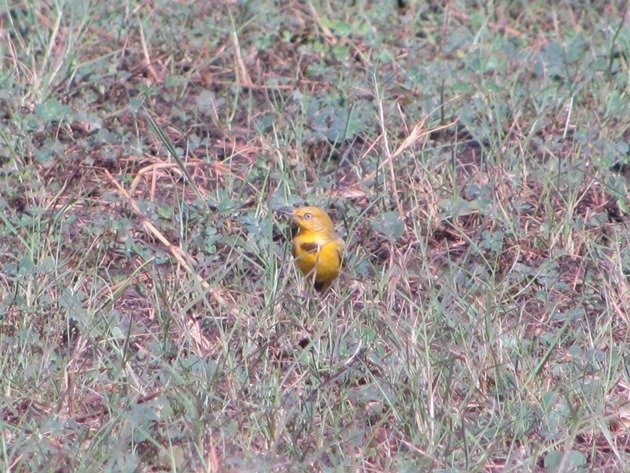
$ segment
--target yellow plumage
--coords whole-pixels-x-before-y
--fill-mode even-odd
[[[325,291],[340,272],[344,242],[337,234],[334,229],[333,223],[326,211],[317,207],[302,207],[294,210],[282,210],[281,212],[290,217],[298,226],[298,231],[293,240],[293,253],[297,267],[307,278],[313,278],[317,291]]]

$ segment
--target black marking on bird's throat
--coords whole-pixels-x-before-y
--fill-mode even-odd
[[[312,243],[307,242],[303,243],[300,243],[300,247],[303,251],[308,252],[314,252],[319,250],[319,244],[315,243]]]

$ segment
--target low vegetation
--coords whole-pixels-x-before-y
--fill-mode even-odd
[[[626,2],[498,2],[496,7],[452,2],[397,1],[107,2],[34,2],[4,2],[0,12],[0,471],[624,471],[630,459],[630,223],[629,19]],[[343,273],[321,298],[295,269],[289,249],[291,227],[274,209],[313,204],[328,210],[346,244]]]

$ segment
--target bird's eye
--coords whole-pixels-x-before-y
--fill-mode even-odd
[[[304,219],[309,220],[310,220],[314,217],[313,216],[311,213],[308,213],[304,214]]]

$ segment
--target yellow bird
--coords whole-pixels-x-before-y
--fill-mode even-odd
[[[293,240],[293,253],[296,265],[303,275],[314,280],[315,289],[321,292],[325,291],[339,275],[341,266],[344,242],[334,230],[333,222],[325,210],[317,207],[301,207],[296,209],[280,209],[278,212],[291,218],[298,225],[298,231]]]

